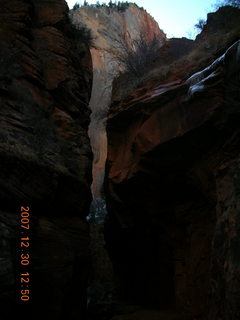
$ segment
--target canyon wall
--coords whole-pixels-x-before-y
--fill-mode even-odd
[[[70,23],[68,16],[68,7],[64,0],[39,1],[11,0],[6,2],[1,0],[0,25],[0,96],[1,102],[0,123],[0,227],[0,294],[1,316],[5,318],[17,315],[20,310],[26,310],[20,315],[36,319],[48,318],[55,319],[84,317],[86,302],[87,279],[89,267],[89,231],[85,218],[88,214],[91,200],[91,184],[92,154],[87,132],[90,118],[90,111],[88,107],[91,92],[92,74],[92,63],[89,49],[83,42],[80,35]],[[20,304],[20,295],[21,285],[18,267],[20,263],[20,206],[29,206],[31,211],[30,220],[30,302]]]
[[[92,111],[89,132],[92,147],[94,155],[93,172],[93,184],[92,189],[94,197],[98,198],[104,197],[103,188],[102,189],[104,179],[106,158],[107,154],[106,119],[109,107],[111,103],[112,87],[112,83],[114,79],[124,67],[117,58],[121,53],[124,48],[117,46],[117,40],[121,39],[129,43],[136,39],[144,32],[147,36],[147,41],[151,41],[156,36],[159,40],[159,47],[166,41],[165,34],[159,29],[158,25],[152,17],[143,9],[131,3],[125,10],[121,11],[116,8],[84,6],[76,10],[72,10],[70,14],[71,20],[76,26],[84,24],[92,31],[94,39],[94,45],[91,50],[93,65],[93,86],[90,107]]]
[[[29,317],[36,319],[86,319],[88,273],[95,273],[103,286],[99,287],[97,282],[90,287],[89,294],[98,303],[111,304],[114,297],[106,296],[112,289],[112,268],[105,251],[104,242],[112,260],[118,297],[126,302],[156,309],[176,309],[193,318],[215,320],[239,320],[239,155],[240,132],[239,127],[240,35],[239,10],[227,7],[209,15],[207,25],[194,43],[186,39],[167,39],[156,23],[144,10],[132,4],[122,11],[111,8],[83,7],[70,13],[64,0],[11,0],[7,2],[0,0],[0,99],[1,103],[0,120],[0,294],[1,317],[8,318],[25,311]],[[142,30],[146,30],[150,41],[156,36],[159,41],[159,55],[137,89],[128,94],[132,85],[124,74],[115,79],[124,68],[117,58],[121,53],[115,43],[121,35],[129,43],[141,34]],[[30,207],[30,304],[19,304],[21,288],[19,265],[21,256],[20,213],[21,206]],[[89,226],[86,221],[92,196],[90,187],[92,183],[92,154],[88,133],[90,134],[94,157],[92,193],[96,199],[107,195],[107,212],[104,240],[102,212],[106,213],[105,202],[95,199],[92,217],[93,223],[92,235],[94,243],[91,257],[89,245]],[[90,52],[84,34],[77,28],[83,24],[92,29],[95,40]],[[93,316],[99,320],[107,315],[97,313]],[[105,185],[103,189],[106,154],[107,158]],[[89,101],[92,112],[90,128],[90,116]]]
[[[226,7],[208,16],[208,22],[202,33],[195,42],[192,50],[186,55],[164,67],[161,61],[167,58],[159,56],[159,60],[149,74],[150,80],[130,94],[124,97],[121,86],[117,82],[107,122],[108,150],[105,187],[107,198],[108,216],[105,233],[108,251],[113,262],[119,295],[131,303],[154,308],[175,308],[196,319],[239,319],[239,230],[238,226],[239,214],[239,145],[240,141],[239,120],[240,97],[239,93],[240,69],[240,37],[239,21],[240,13],[238,9]]]

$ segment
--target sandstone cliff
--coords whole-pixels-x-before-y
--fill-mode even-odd
[[[0,0],[0,98],[1,103],[0,124],[0,302],[2,319],[13,317],[17,313],[32,319],[86,319],[87,282],[90,271],[89,228],[85,218],[88,214],[91,197],[92,154],[88,134],[90,116],[89,99],[92,112],[89,132],[94,153],[94,173],[93,193],[95,197],[107,195],[106,242],[113,264],[118,294],[125,302],[162,311],[130,309],[132,314],[122,315],[124,309],[114,310],[116,315],[113,319],[164,319],[239,320],[239,208],[240,142],[239,117],[240,39],[239,10],[228,7],[208,16],[208,23],[195,42],[184,39],[167,40],[154,20],[143,10],[132,4],[121,13],[113,9],[84,7],[69,14],[75,25],[84,23],[94,31],[95,45],[90,52],[76,28],[70,23],[67,6],[64,0],[11,0],[7,2]],[[113,80],[124,67],[115,59],[121,53],[114,40],[121,34],[128,43],[139,35],[146,29],[150,40],[156,36],[159,41],[159,56],[141,82],[128,85],[127,78],[123,75],[115,81],[112,95]],[[93,269],[103,287],[97,281],[89,288],[97,303],[112,302],[112,297],[107,296],[112,289],[112,269],[104,249],[103,224],[96,224],[93,229]],[[19,212],[22,205],[31,207],[30,241],[31,265],[30,274],[31,304],[18,305],[21,286],[19,280],[20,237],[19,232]],[[105,202],[96,198],[92,219],[96,222],[98,210],[106,214]],[[93,319],[109,319],[114,313],[93,313]],[[107,151],[108,157],[104,193],[102,187]],[[107,120],[107,137],[104,131]],[[137,89],[128,94],[136,84]]]
[[[203,30],[197,37],[195,41],[184,38],[178,39],[168,39],[159,50],[159,54],[156,58],[154,63],[149,69],[141,80],[140,85],[138,82],[132,83],[128,81],[129,76],[124,74],[115,79],[113,87],[112,104],[116,104],[132,93],[136,94],[136,88],[139,87],[140,91],[147,90],[155,86],[159,82],[169,82],[179,80],[186,79],[199,70],[203,69],[227,50],[228,46],[238,40],[238,35],[240,31],[240,27],[237,22],[239,18],[239,14],[236,8],[230,6],[219,9],[217,12],[208,14],[207,24],[205,26]],[[126,82],[128,85],[128,89],[125,88]]]
[[[146,33],[150,42],[155,35],[159,40],[160,47],[166,40],[165,34],[160,30],[158,25],[152,17],[143,9],[131,4],[125,11],[119,11],[115,8],[107,8],[105,7],[97,8],[86,6],[71,12],[70,16],[74,24],[78,25],[84,22],[87,27],[92,30],[94,38],[94,46],[91,50],[93,65],[93,85],[92,94],[90,102],[90,107],[92,111],[89,132],[94,155],[93,172],[93,186],[92,188],[94,197],[99,197],[104,196],[102,188],[105,170],[105,164],[107,152],[107,141],[105,128],[106,118],[109,106],[111,104],[112,86],[113,81],[123,67],[116,59],[122,49],[116,46],[116,40],[122,37],[130,43],[140,35],[143,30]]]
[[[240,38],[239,22],[240,10],[227,7],[221,9],[214,15],[209,15],[207,26],[195,43],[192,51],[164,68],[161,64],[161,56],[147,82],[122,100],[123,94],[119,94],[120,88],[116,90],[115,101],[111,107],[107,123],[108,148],[106,188],[107,204],[109,216],[106,225],[106,235],[107,245],[113,262],[120,295],[129,301],[154,308],[176,308],[195,319],[239,319],[239,229],[239,145],[240,141],[239,120],[240,97],[239,93],[240,65],[240,41],[234,42]]]
[[[66,313],[69,320],[84,313],[86,298],[86,284],[89,265],[88,237],[88,227],[84,219],[88,212],[91,199],[91,171],[92,155],[87,132],[90,112],[88,108],[92,78],[92,64],[89,50],[81,41],[81,37],[77,38],[68,17],[68,7],[64,0],[38,1],[13,0],[5,1],[0,0],[0,97],[1,101],[0,128],[0,240],[0,295],[1,315],[2,319],[18,315],[27,319],[49,318],[58,320]],[[18,314],[19,298],[21,287],[17,266],[20,261],[20,209],[23,205],[31,207],[31,236],[30,240],[31,252],[31,301],[26,308],[26,314]]]

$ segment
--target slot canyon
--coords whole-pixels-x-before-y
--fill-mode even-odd
[[[0,121],[0,302],[2,319],[25,313],[26,319],[137,320],[240,320],[240,314],[240,49],[240,9],[225,5],[207,16],[206,24],[196,40],[168,38],[147,11],[132,3],[121,6],[83,6],[71,11],[64,0],[0,0],[0,98],[1,104]],[[20,206],[30,207],[29,252],[30,257],[29,278],[30,299],[27,303],[19,301],[20,287]],[[137,42],[143,37],[148,47],[154,42],[154,56],[138,76],[127,72],[123,59],[126,49],[134,50]]]

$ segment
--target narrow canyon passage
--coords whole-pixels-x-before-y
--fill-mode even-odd
[[[183,319],[218,319],[230,312],[227,304],[231,304],[231,313],[236,320],[239,310],[236,304],[238,297],[231,290],[235,290],[239,271],[239,256],[234,249],[238,241],[239,233],[237,223],[239,179],[239,148],[240,138],[239,123],[239,41],[236,41],[221,58],[217,58],[210,66],[192,76],[184,82],[159,85],[147,91],[138,91],[127,100],[121,101],[110,110],[107,126],[108,146],[106,193],[109,218],[106,224],[106,233],[107,245],[114,267],[118,289],[123,298],[145,307],[163,310],[167,308],[176,309],[178,313],[183,312]],[[233,300],[221,296],[227,289]],[[224,301],[220,308],[219,301]]]
[[[70,12],[65,0],[0,0],[0,97],[1,101],[0,120],[0,297],[1,319],[7,319],[17,315],[25,319],[84,320],[239,320],[240,282],[240,111],[240,10],[229,6],[220,8],[214,13],[209,14],[204,28],[194,41],[187,39],[168,39],[156,22],[144,9],[129,3],[75,7]],[[143,50],[136,60],[141,62],[150,43],[157,44],[154,59],[143,68],[140,62],[137,73],[125,72],[127,68],[121,52],[121,47],[132,51],[139,40],[144,40]],[[124,39],[125,47],[115,46]]]
[[[93,80],[91,98],[89,104],[91,111],[91,121],[89,127],[89,133],[90,141],[93,153],[93,176],[92,191],[93,199],[89,216],[91,244],[92,272],[90,278],[88,292],[88,310],[92,317],[98,319],[114,315],[113,310],[120,301],[120,296],[116,296],[115,279],[112,263],[109,259],[104,238],[104,219],[106,212],[104,183],[105,175],[105,166],[107,155],[107,141],[106,126],[108,110],[111,103],[113,81],[122,67],[116,59],[115,55],[120,55],[119,48],[116,51],[115,41],[121,34],[129,36],[131,41],[141,33],[143,28],[149,29],[149,40],[157,33],[160,42],[165,40],[165,35],[160,31],[156,22],[143,10],[134,5],[130,5],[127,10],[120,13],[116,10],[112,10],[111,15],[106,9],[98,10],[95,8],[85,7],[71,12],[70,15],[72,22],[77,25],[83,22],[92,30],[94,38],[94,45],[91,49],[93,68]],[[127,304],[127,296],[122,298]],[[112,29],[111,35],[107,30]]]
[[[160,147],[152,152],[147,153],[140,161],[141,171],[125,182],[118,184],[106,181],[105,186],[108,208],[107,214],[104,200],[97,199],[93,207],[94,221],[89,220],[91,225],[92,249],[94,253],[93,267],[95,271],[95,280],[91,285],[91,291],[98,306],[96,318],[110,319],[114,313],[132,313],[132,317],[138,319],[154,319],[161,315],[162,319],[193,319],[193,315],[204,319],[209,301],[211,265],[211,249],[216,221],[216,186],[215,179],[210,166],[211,153],[203,150],[211,149],[216,142],[213,138],[206,146],[205,139],[201,142],[202,136],[215,136],[214,132],[206,127],[199,131],[165,147]],[[111,130],[111,139],[117,142],[121,133],[114,134]],[[112,266],[106,256],[105,245],[111,260]],[[201,160],[203,152],[207,158]],[[108,294],[117,294],[109,298]],[[115,122],[114,131],[118,129]]]
[[[91,50],[94,70],[92,96],[89,104],[92,111],[89,133],[94,156],[93,167],[93,202],[89,220],[91,228],[92,274],[89,281],[88,298],[89,319],[118,320],[122,319],[137,320],[207,319],[209,313],[215,319],[226,310],[217,311],[217,302],[221,293],[218,275],[224,272],[220,267],[218,271],[215,265],[223,231],[217,229],[222,227],[218,217],[222,214],[219,207],[224,193],[221,187],[230,177],[228,172],[221,172],[221,165],[236,160],[237,151],[234,147],[239,141],[239,132],[237,122],[227,110],[229,103],[226,99],[229,91],[234,92],[232,106],[237,106],[238,97],[233,84],[238,82],[238,42],[223,55],[221,50],[214,56],[217,60],[207,57],[203,69],[199,66],[197,70],[191,67],[187,77],[180,67],[173,64],[167,79],[162,83],[156,80],[154,84],[148,84],[125,99],[113,101],[112,82],[118,73],[112,54],[107,48],[106,43],[111,42],[99,26],[94,24],[94,30],[99,32],[97,45]],[[96,11],[88,9],[73,14],[73,21],[84,20],[90,28]],[[184,56],[192,45],[185,41],[178,43],[173,41],[172,46],[182,46],[179,51]],[[163,48],[163,63],[168,55],[170,44]],[[177,71],[183,79],[172,79],[172,74]],[[108,25],[108,18],[103,14],[101,22]],[[231,41],[226,41],[224,49],[234,42],[234,34]],[[114,82],[120,92],[122,83]],[[203,48],[206,42],[203,36]],[[198,54],[198,47],[193,54]]]

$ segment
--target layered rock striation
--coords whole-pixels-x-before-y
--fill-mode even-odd
[[[0,121],[0,226],[0,295],[1,313],[3,317],[15,315],[21,288],[17,266],[20,261],[20,206],[29,206],[31,210],[30,224],[31,270],[30,278],[31,284],[31,300],[26,309],[28,317],[39,319],[44,317],[59,319],[66,313],[69,319],[74,319],[80,315],[84,316],[86,305],[86,284],[89,266],[88,229],[85,218],[88,213],[91,199],[91,180],[92,154],[87,133],[90,113],[88,106],[91,92],[92,74],[92,63],[89,49],[83,42],[80,35],[69,21],[67,4],[64,0],[12,1],[0,1],[1,10],[0,15],[0,98],[1,102]],[[33,314],[29,313],[32,306]]]
[[[240,38],[240,34],[236,20],[227,25],[217,19],[218,30],[221,24],[222,50],[218,41],[220,34],[208,25],[195,44],[201,51],[208,42],[209,50],[206,57],[198,60],[198,65],[192,66],[197,53],[196,49],[183,58],[187,63],[185,72],[181,66],[182,60],[175,62],[176,74],[172,65],[165,74],[159,74],[159,80],[153,79],[123,99],[112,104],[107,123],[108,150],[106,183],[107,205],[109,215],[106,224],[106,236],[107,246],[114,266],[119,294],[131,303],[137,303],[144,306],[158,308],[175,308],[196,319],[239,319],[238,303],[239,299],[239,231],[238,224],[239,214],[238,177],[240,149],[239,113],[240,103],[239,89],[240,69],[240,42],[235,40]],[[226,14],[230,13],[239,18],[239,10],[226,7],[215,13],[226,21]],[[209,23],[217,21],[210,14]],[[207,28],[211,29],[207,38]]]

